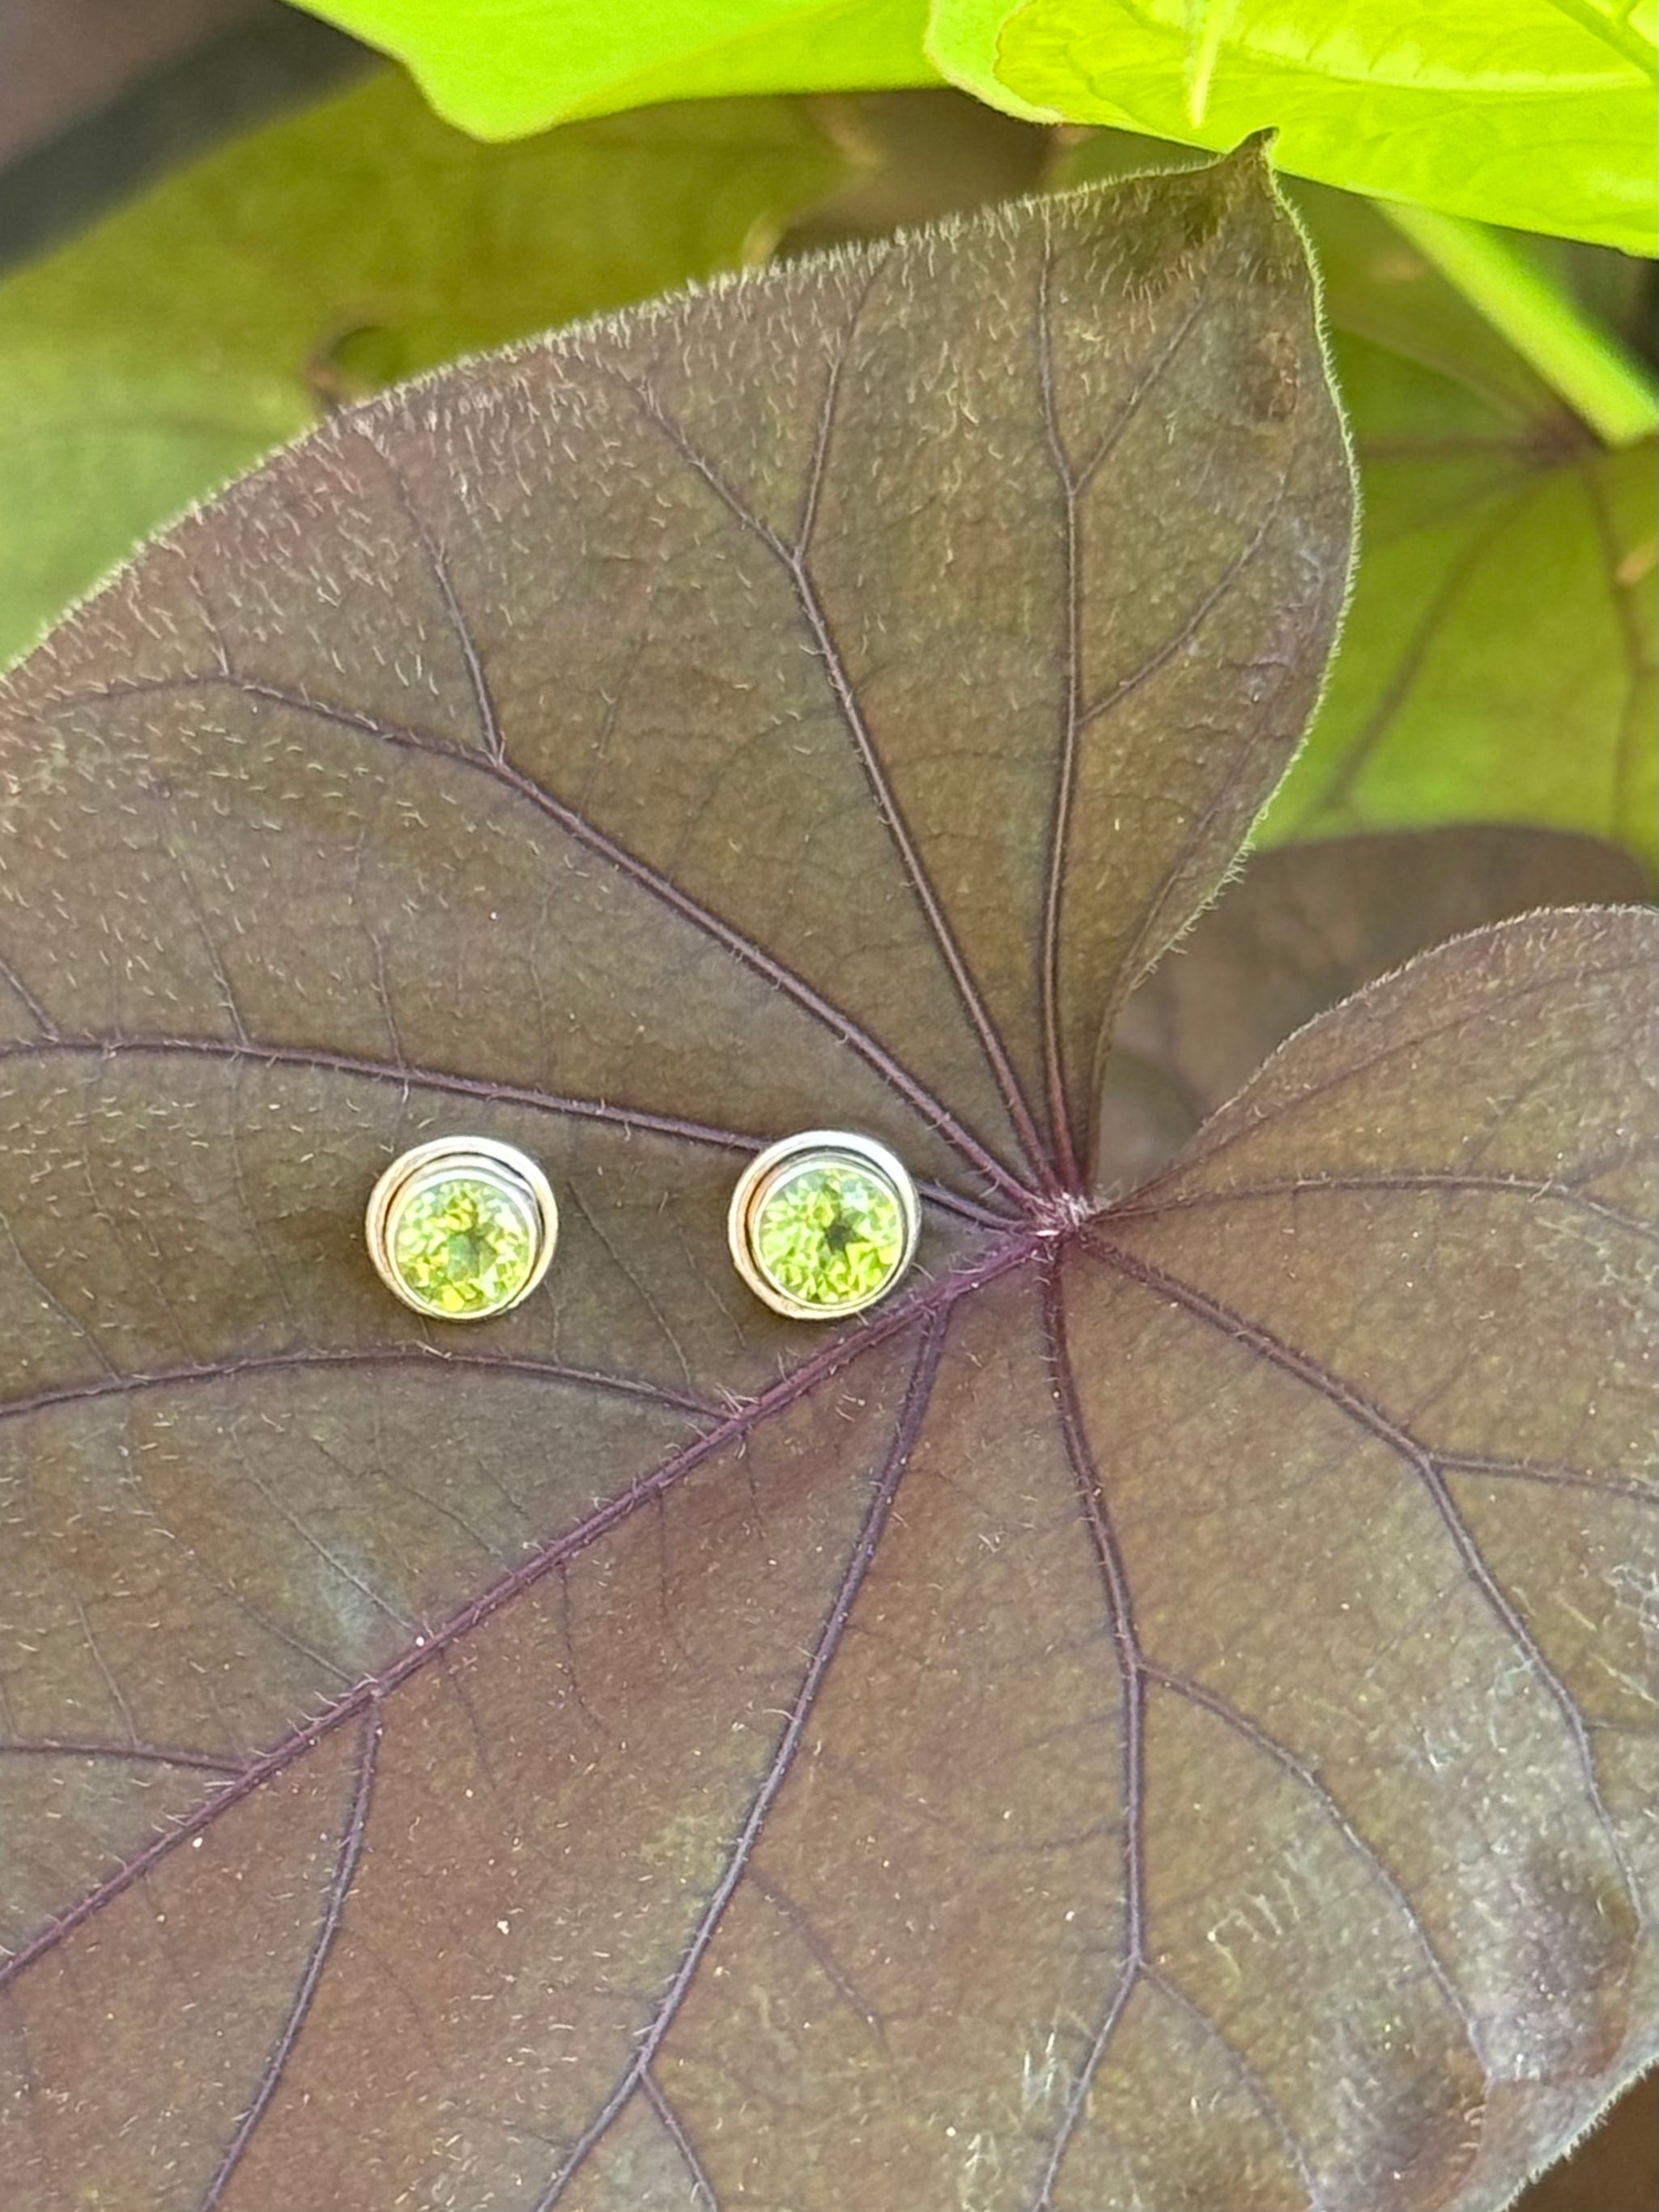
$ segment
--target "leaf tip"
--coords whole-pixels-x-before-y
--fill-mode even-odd
[[[1278,125],[1267,125],[1249,134],[1220,158],[1217,167],[1251,181],[1260,180],[1270,190],[1273,189],[1274,164],[1272,157],[1280,132]]]

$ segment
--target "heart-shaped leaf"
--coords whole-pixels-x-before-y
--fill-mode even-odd
[[[1373,2212],[1491,2204],[1622,2081],[1643,2050],[1647,1442],[1640,1386],[1650,1102],[1637,1050],[1651,918],[1616,910],[1547,914],[1460,940],[1303,1031],[1148,1189],[1111,1208],[1092,1194],[1100,1041],[1126,993],[1218,882],[1307,718],[1345,586],[1349,483],[1300,247],[1250,155],[1210,173],[1048,202],[784,270],[496,358],[341,417],[157,545],[12,680],[0,747],[7,1480],[3,2039],[16,2206],[714,2206]],[[724,1259],[726,1194],[758,1146],[825,1121],[878,1134],[923,1178],[926,1224],[915,1284],[845,1328],[790,1325],[752,1303]],[[546,1162],[565,1226],[543,1291],[487,1328],[417,1323],[380,1290],[361,1244],[368,1188],[403,1146],[459,1128],[521,1143]]]

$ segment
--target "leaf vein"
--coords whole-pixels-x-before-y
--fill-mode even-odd
[[[341,1844],[323,1913],[290,2010],[247,2107],[200,2203],[199,2212],[216,2212],[252,2138],[264,2118],[301,2033],[337,1935],[367,1832],[381,1731],[381,1717],[378,1705],[371,1705],[364,1717],[362,1746]]]
[[[550,2212],[634,2094],[664,2043],[722,1917],[757,1849],[766,1819],[791,1771],[813,1708],[882,1536],[926,1415],[950,1320],[946,1313],[931,1316],[927,1322],[903,1402],[849,1559],[809,1661],[793,1705],[723,1870],[674,1974],[610,2096],[534,2202],[531,2212]]]
[[[1318,2184],[1308,2149],[1295,2130],[1257,2069],[1248,2060],[1216,2020],[1174,1981],[1155,1966],[1147,1968],[1146,1981],[1188,2014],[1219,2049],[1231,2072],[1275,2134],[1292,2163],[1309,2198],[1308,2212],[1324,2212],[1328,2202]]]
[[[1439,1516],[1470,1583],[1556,1706],[1571,1743],[1589,1803],[1617,1868],[1628,1899],[1640,1915],[1641,1893],[1601,1787],[1589,1729],[1576,1700],[1490,1568],[1450,1490],[1436,1453],[1340,1375],[1195,1286],[1101,1238],[1091,1237],[1085,1246],[1106,1266],[1156,1297],[1184,1310],[1194,1320],[1247,1348],[1252,1355],[1316,1394],[1346,1419],[1366,1431],[1415,1470]]]
[[[1413,1898],[1376,1848],[1361,1833],[1315,1766],[1295,1754],[1265,1728],[1218,1692],[1192,1678],[1149,1662],[1147,1672],[1152,1682],[1206,1711],[1294,1780],[1312,1797],[1352,1852],[1363,1861],[1389,1893],[1407,1923],[1437,1985],[1477,2059],[1484,2060],[1478,2025],[1449,1967],[1441,1957]]]
[[[394,1085],[401,1090],[414,1086],[605,1124],[680,1142],[742,1153],[757,1152],[773,1140],[771,1133],[758,1135],[596,1099],[550,1092],[536,1086],[503,1083],[403,1062],[387,1062],[320,1048],[177,1035],[60,1035],[0,1045],[0,1062],[42,1059],[57,1054],[103,1058],[176,1054],[325,1072]],[[932,1180],[921,1178],[917,1187],[929,1202],[978,1225],[1005,1230],[1017,1225],[1012,1219]]]
[[[1024,1206],[1030,1197],[1020,1180],[868,1031],[789,969],[509,762],[466,750],[407,726],[235,673],[211,672],[118,684],[83,691],[59,703],[65,708],[84,700],[228,689],[382,741],[402,750],[442,759],[496,781],[685,922],[703,933],[837,1036],[981,1176]]]
[[[673,2144],[691,2182],[694,2197],[702,2203],[706,2212],[720,2212],[719,2201],[713,2183],[676,2107],[648,2066],[641,2071],[640,2086],[642,2093]]]
[[[391,1661],[378,1676],[361,1682],[319,1714],[253,1759],[234,1781],[135,1855],[0,1964],[0,1991],[170,1854],[372,1704],[377,1705],[529,1589],[602,1539],[642,1507],[656,1501],[720,1450],[741,1441],[817,1386],[915,1322],[945,1315],[959,1298],[1033,1261],[1042,1240],[1033,1232],[1010,1237],[972,1266],[926,1286],[806,1359],[767,1391],[739,1406],[573,1527],[562,1532]]]
[[[1290,1177],[1175,1194],[1140,1206],[1132,1198],[1109,1208],[1109,1218],[1117,1220],[1210,1209],[1234,1203],[1341,1194],[1392,1193],[1430,1194],[1440,1192],[1518,1197],[1534,1203],[1547,1202],[1584,1212],[1648,1240],[1659,1239],[1659,1226],[1551,1177],[1534,1179],[1508,1174],[1408,1170]]]
[[[23,1418],[59,1407],[180,1387],[224,1382],[246,1376],[325,1369],[404,1367],[497,1370],[635,1398],[705,1420],[720,1419],[720,1407],[641,1381],[520,1355],[447,1352],[424,1346],[416,1347],[318,1348],[243,1356],[234,1358],[103,1377],[50,1388],[0,1403],[0,1421]]]
[[[1051,1255],[1045,1267],[1042,1287],[1042,1334],[1065,1451],[1094,1553],[1120,1677],[1122,1702],[1124,1955],[1119,1977],[1079,2068],[1049,2145],[1032,2212],[1053,2212],[1054,2190],[1064,2160],[1083,2118],[1091,2090],[1133,1990],[1151,1965],[1146,1942],[1145,1731],[1147,1678],[1127,1570],[1085,1426],[1071,1358],[1058,1261]]]
[[[36,1739],[27,1741],[0,1741],[0,1756],[36,1756],[90,1759],[116,1763],[131,1762],[195,1769],[230,1778],[239,1777],[244,1771],[243,1762],[191,1748],[156,1746],[145,1743],[116,1743],[88,1740]]]
[[[647,388],[617,371],[617,380],[689,468],[708,485],[736,520],[780,563],[789,580],[833,699],[853,744],[872,804],[893,847],[902,878],[915,901],[977,1040],[1029,1164],[1045,1188],[1054,1188],[1054,1171],[1002,1039],[962,951],[887,774],[800,545],[791,545],[750,509]]]

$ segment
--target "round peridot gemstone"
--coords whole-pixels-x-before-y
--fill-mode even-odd
[[[483,1316],[510,1304],[524,1287],[537,1258],[538,1230],[528,1204],[482,1176],[460,1171],[422,1182],[396,1212],[390,1226],[389,1258],[398,1278],[412,1299],[435,1314],[449,1317]]]
[[[765,1192],[750,1220],[750,1247],[755,1262],[773,1284],[797,1303],[828,1313],[860,1307],[879,1295],[903,1265],[907,1238],[906,1219],[896,1191],[876,1170],[854,1161],[817,1158],[782,1172]]]

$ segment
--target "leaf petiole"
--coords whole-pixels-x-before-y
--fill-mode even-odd
[[[1469,219],[1420,207],[1378,201],[1382,213],[1492,322],[1608,447],[1633,445],[1659,429],[1659,390],[1646,368],[1534,266],[1505,232]]]

